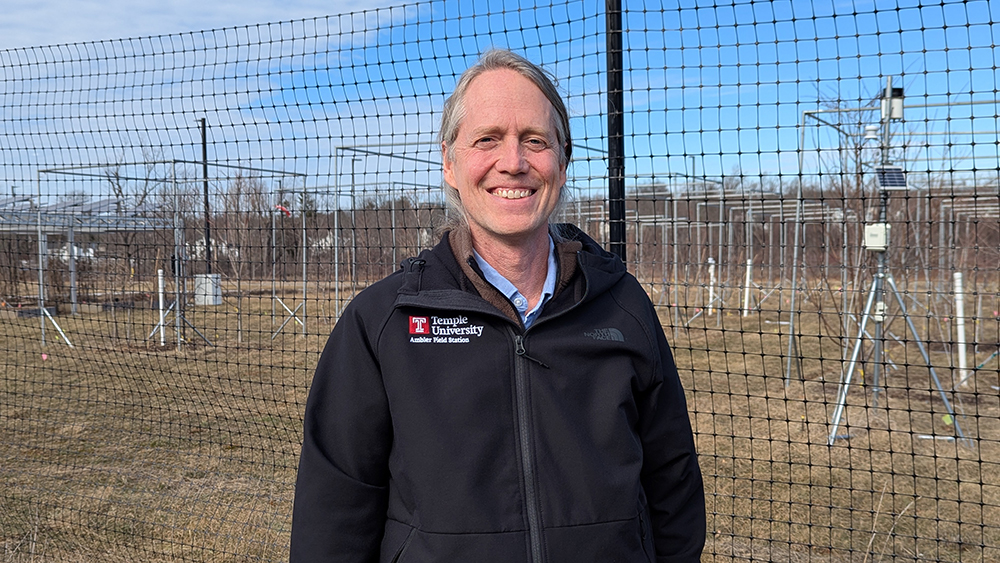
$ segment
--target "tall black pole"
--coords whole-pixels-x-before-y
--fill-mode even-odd
[[[203,186],[205,217],[206,268],[206,274],[212,274],[212,252],[210,232],[210,211],[208,170],[206,119],[201,117],[202,157],[204,182]]]
[[[623,110],[624,105],[623,68],[622,11],[621,0],[606,0],[607,75],[608,79],[608,153],[609,171],[608,175],[610,251],[626,262],[625,193],[624,127]]]

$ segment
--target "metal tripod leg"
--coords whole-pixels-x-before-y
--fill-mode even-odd
[[[876,346],[874,360],[877,367],[882,360],[881,356],[884,352],[881,345],[882,327],[884,316],[883,304],[879,299],[880,309],[874,315],[870,314],[877,295],[883,291],[880,277],[876,277],[872,285],[861,320],[858,334],[848,367],[841,380],[835,409],[831,421],[831,431],[828,438],[828,444],[833,446],[846,404],[846,399],[860,353],[868,319],[874,317],[876,322],[875,341]],[[891,274],[887,273],[884,276],[900,308],[900,311],[921,354],[928,367],[930,375],[938,391],[940,397],[955,426],[957,436],[965,442],[969,441],[962,430],[957,416],[934,368],[929,355],[908,313],[904,302]],[[874,393],[878,393],[878,371],[875,371]]]
[[[59,325],[45,307],[41,307],[41,311],[45,318],[46,318],[51,322],[58,332],[62,338],[70,348],[74,348],[73,344],[70,341]]]
[[[147,337],[146,340],[148,340],[153,337],[157,331],[164,327],[166,323],[168,316],[173,309],[177,302],[175,300],[167,309],[163,314],[162,318],[154,327],[151,332]]]
[[[278,301],[288,314],[288,315],[277,329],[272,335],[271,340],[274,340],[277,336],[289,322],[293,320],[304,327],[303,322],[298,317],[297,313],[302,308],[305,303],[304,301],[297,306],[294,310],[289,309],[287,305],[279,298],[274,298]]]
[[[930,375],[947,410],[952,419],[958,437],[964,441],[968,441],[962,430],[957,416],[949,400],[923,343],[917,333],[916,328],[907,312],[904,302],[898,290],[891,274],[887,274],[887,279],[899,306],[902,314],[908,326],[922,356],[927,364]]]
[[[828,445],[832,445],[837,436],[837,431],[845,408],[847,395],[861,350],[866,327],[879,285],[877,277],[871,287],[860,322],[859,330],[848,366],[841,379],[835,409],[831,421],[831,429],[828,439]]]
[[[193,330],[210,346],[216,346],[194,325],[184,317],[183,313],[175,312],[175,319],[178,321],[182,321]],[[158,322],[146,339],[149,340],[160,329],[165,326],[169,314],[177,303],[177,301],[174,301],[164,314],[162,319]]]
[[[178,313],[177,316],[200,336],[205,342],[211,346],[215,346],[198,328],[189,321],[186,318],[182,313]]]

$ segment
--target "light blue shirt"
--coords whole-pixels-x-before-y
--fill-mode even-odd
[[[542,291],[541,297],[534,308],[528,311],[528,301],[511,282],[504,277],[473,249],[474,256],[486,280],[508,298],[514,306],[526,328],[530,327],[538,317],[545,303],[551,298],[554,293],[556,285],[557,269],[554,242],[550,235],[547,272]]]

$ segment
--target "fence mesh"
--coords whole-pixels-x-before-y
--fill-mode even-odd
[[[318,353],[344,305],[359,291],[435,241],[444,218],[436,129],[443,100],[463,70],[490,46],[508,47],[549,68],[566,94],[575,145],[563,218],[609,242],[606,13],[597,3],[571,0],[498,10],[469,2],[429,2],[305,20],[179,34],[0,51],[0,456],[0,533],[5,561],[281,561],[286,555],[303,405]],[[1000,228],[996,5],[986,1],[661,3],[628,1],[623,22],[627,263],[658,307],[685,384],[705,481],[709,513],[706,561],[987,561],[1000,559]]]

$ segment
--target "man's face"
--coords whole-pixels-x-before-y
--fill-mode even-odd
[[[468,86],[464,102],[465,110],[454,145],[454,160],[444,153],[444,180],[459,192],[474,240],[516,243],[547,232],[548,220],[558,201],[560,191],[566,180],[566,167],[561,162],[563,147],[559,147],[553,123],[553,107],[541,90],[530,81],[514,71],[504,69],[484,72]]]

